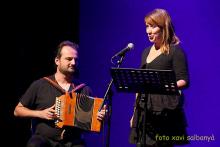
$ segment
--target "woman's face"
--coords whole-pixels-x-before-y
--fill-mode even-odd
[[[161,42],[162,35],[161,28],[159,26],[155,25],[153,25],[146,23],[146,32],[148,36],[150,42],[157,44]]]

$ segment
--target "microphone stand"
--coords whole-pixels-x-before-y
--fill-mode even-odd
[[[111,122],[112,106],[112,97],[113,93],[111,87],[112,89],[113,79],[112,77],[109,83],[103,99],[105,100],[103,100],[104,102],[107,101],[108,103],[107,108],[108,112],[107,127],[108,127],[107,130],[107,136],[106,147],[110,147],[110,138]],[[117,61],[117,68],[119,68],[122,63],[123,60],[125,56],[125,54],[123,54],[119,57],[121,58]]]

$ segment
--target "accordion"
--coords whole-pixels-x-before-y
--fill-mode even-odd
[[[61,128],[64,126],[71,126],[79,128],[88,131],[100,132],[101,124],[101,120],[100,122],[97,118],[97,114],[99,109],[103,102],[103,98],[92,97],[88,96],[88,95],[76,93],[72,91],[71,93],[67,92],[59,97],[56,97],[55,108],[55,112],[57,116],[57,118],[55,121],[55,126],[59,128]]]

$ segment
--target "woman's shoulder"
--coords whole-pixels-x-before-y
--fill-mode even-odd
[[[144,58],[149,54],[151,47],[152,46],[147,46],[149,47],[144,48],[142,52],[142,58]]]
[[[149,52],[152,46],[147,46],[149,47],[144,48],[143,52]]]
[[[184,53],[184,50],[182,46],[180,45],[182,44],[178,44],[176,45],[171,45],[170,48],[170,53],[173,54],[177,54],[182,53],[180,54]]]

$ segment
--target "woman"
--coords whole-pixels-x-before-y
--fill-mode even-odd
[[[177,144],[187,144],[186,123],[183,108],[183,94],[180,90],[186,88],[189,84],[187,61],[185,55],[182,49],[179,44],[180,42],[178,38],[175,34],[171,19],[169,15],[166,10],[162,9],[156,9],[151,12],[145,16],[146,31],[149,41],[154,44],[143,51],[142,56],[141,68],[144,69],[171,70],[175,71],[177,86],[179,89],[180,95],[169,95],[155,94],[137,93],[136,98],[134,113],[131,120],[131,126],[130,143],[136,143],[134,144],[150,147],[171,147]],[[146,135],[143,135],[143,120],[146,115],[145,129],[146,127]],[[145,115],[144,111],[144,105],[147,98],[147,111]],[[143,137],[146,136],[145,140]]]

